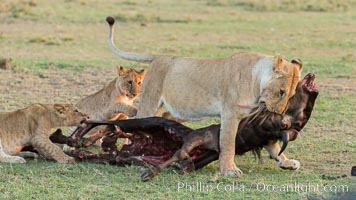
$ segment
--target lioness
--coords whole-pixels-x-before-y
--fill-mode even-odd
[[[119,65],[117,67],[118,77],[113,80],[106,86],[102,89],[97,92],[86,97],[79,101],[76,105],[80,111],[89,115],[90,119],[95,120],[107,120],[111,118],[117,114],[115,113],[123,113],[130,117],[135,116],[137,112],[137,108],[133,106],[133,101],[136,99],[140,92],[141,84],[146,72],[146,70],[137,71],[133,69],[126,69]]]
[[[26,159],[15,155],[25,146],[32,145],[40,154],[49,159],[53,159],[61,163],[73,163],[75,159],[63,153],[60,147],[52,143],[49,139],[50,132],[52,128],[56,128],[64,126],[78,126],[86,120],[88,119],[88,116],[79,112],[75,106],[70,104],[34,104],[24,108],[12,112],[0,113],[0,120],[1,124],[0,129],[0,162],[15,163],[25,163]]]
[[[265,102],[268,110],[280,114],[284,112],[289,98],[293,96],[301,74],[302,64],[298,58],[289,62],[280,56],[269,56],[256,53],[242,52],[227,58],[210,59],[181,57],[160,55],[148,55],[124,52],[115,48],[113,41],[113,28],[115,20],[111,17],[106,18],[110,26],[109,37],[109,46],[114,53],[124,59],[140,62],[151,63],[142,86],[142,92],[136,117],[141,118],[157,115],[163,106],[177,118],[193,120],[216,116],[221,117],[220,152],[219,156],[220,164],[220,172],[224,175],[234,175],[239,176],[243,173],[234,163],[235,138],[240,120],[250,112],[255,103]]]
[[[309,73],[304,78],[297,86],[296,93],[288,102],[287,110],[285,115],[280,115],[266,111],[263,105],[250,116],[241,120],[238,130],[238,134],[235,141],[236,147],[235,154],[241,155],[253,149],[260,158],[260,152],[263,146],[269,153],[271,158],[275,160],[278,166],[283,169],[297,170],[300,166],[300,162],[296,160],[287,158],[283,152],[287,146],[288,142],[295,140],[300,131],[307,123],[311,115],[318,92],[315,82],[315,74]],[[183,130],[183,128],[179,128],[179,124],[177,124],[157,118],[158,119],[151,118],[151,125],[158,121],[161,127],[155,127],[156,131],[160,129],[169,130],[169,135],[184,135],[179,141],[183,141],[182,147],[174,153],[172,157],[164,162],[157,164],[144,171],[141,175],[141,180],[146,181],[151,179],[158,173],[175,162],[179,162],[183,164],[193,162],[184,167],[189,170],[201,168],[218,158],[219,146],[218,140],[220,125],[213,125],[195,130],[187,131],[187,133],[174,133],[175,130]],[[135,122],[136,132],[143,133],[150,136],[150,131],[145,131],[145,129],[138,129],[140,122]],[[283,144],[282,149],[279,148],[278,140],[282,140]],[[152,129],[148,124],[142,125],[148,130]],[[124,130],[124,126],[120,126],[120,130]],[[185,160],[189,154],[189,161]],[[155,139],[156,144],[160,143]],[[148,160],[147,157],[141,160]],[[156,149],[160,149],[156,145]]]

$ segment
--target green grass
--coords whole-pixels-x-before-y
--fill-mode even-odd
[[[316,74],[320,92],[311,119],[296,141],[289,143],[286,155],[301,162],[301,169],[297,171],[285,171],[278,168],[268,157],[267,152],[263,152],[263,162],[260,166],[250,153],[236,157],[236,162],[245,174],[239,179],[218,176],[218,162],[185,176],[172,169],[168,169],[149,182],[140,182],[140,173],[145,167],[122,167],[84,163],[79,163],[72,165],[63,165],[41,159],[28,161],[26,165],[0,164],[0,199],[138,199],[142,198],[169,199],[219,199],[223,198],[246,199],[315,199],[356,196],[356,178],[350,176],[351,167],[356,165],[355,143],[354,139],[356,131],[355,116],[356,95],[354,89],[356,82],[356,27],[355,2],[351,0],[341,1],[299,1],[295,4],[291,0],[271,1],[242,0],[238,3],[229,0],[189,1],[164,1],[154,0],[140,1],[128,0],[124,1],[66,0],[55,1],[35,0],[4,0],[0,6],[0,57],[12,57],[12,63],[16,66],[14,76],[35,77],[42,75],[50,79],[61,74],[63,79],[90,72],[99,77],[113,77],[113,74],[100,73],[100,69],[111,68],[117,64],[139,68],[148,66],[119,59],[110,52],[107,45],[108,27],[104,19],[109,15],[116,17],[115,39],[117,46],[124,50],[143,53],[166,54],[195,57],[225,57],[239,51],[254,51],[272,55],[280,54],[289,59],[296,57],[302,58],[304,64],[303,73],[312,72]],[[23,107],[29,102],[37,101],[42,102],[53,97],[36,96],[34,100],[24,94],[21,99],[9,98],[7,88],[1,88],[1,109],[8,110]],[[329,187],[348,185],[348,192],[322,191],[271,191],[272,184],[276,187],[289,186],[295,184]],[[189,127],[196,128],[219,122],[217,118],[200,122],[188,122]],[[69,88],[64,87],[48,94],[62,101],[69,101],[58,90],[64,93]],[[194,187],[196,183],[215,189],[210,192]],[[235,191],[225,191],[220,186],[228,188],[235,186]],[[82,84],[97,84],[97,81],[88,80]],[[17,94],[23,94],[25,89],[17,88]],[[179,184],[191,185],[184,188],[178,189]],[[46,90],[44,85],[34,85],[40,89]],[[16,85],[9,76],[7,82]],[[84,88],[78,84],[78,94]],[[260,187],[269,185],[269,190]],[[73,96],[79,97],[76,91]]]

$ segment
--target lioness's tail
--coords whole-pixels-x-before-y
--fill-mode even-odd
[[[155,56],[153,55],[135,54],[137,53],[125,52],[121,51],[115,47],[113,40],[113,30],[115,21],[113,17],[110,16],[106,18],[106,20],[110,26],[109,35],[108,41],[109,47],[112,51],[115,54],[120,57],[124,59],[130,60],[138,62],[151,63]]]

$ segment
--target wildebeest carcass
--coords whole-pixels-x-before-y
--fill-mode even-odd
[[[57,132],[51,136],[51,140],[64,142],[73,147],[85,147],[90,145],[100,138],[103,138],[102,147],[104,152],[100,154],[95,154],[79,148],[68,152],[68,154],[73,156],[80,160],[85,160],[97,162],[103,162],[120,165],[130,164],[143,165],[150,164],[153,166],[142,173],[141,178],[144,181],[149,180],[161,171],[175,162],[179,162],[185,169],[190,170],[202,168],[219,157],[219,141],[220,125],[213,125],[195,130],[185,126],[177,122],[158,117],[152,117],[148,118],[98,122],[87,122],[88,126],[85,128],[80,128],[67,138]],[[240,122],[238,132],[236,137],[235,152],[238,156],[252,150],[258,151],[263,147],[267,150],[280,167],[284,169],[298,169],[300,165],[298,161],[287,159],[283,153],[289,141],[295,140],[299,132],[305,125],[310,117],[318,92],[317,88],[314,83],[315,75],[309,72],[297,86],[296,93],[289,101],[287,109],[284,115],[279,115],[274,113],[268,112],[263,104],[258,107],[247,117]],[[100,125],[107,125],[107,128],[90,138],[82,138],[86,133],[93,128]],[[116,142],[118,138],[129,138],[131,143],[123,146],[120,150],[117,149]],[[280,140],[284,143],[280,149],[278,142]]]

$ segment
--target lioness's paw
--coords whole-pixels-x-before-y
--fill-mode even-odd
[[[75,163],[75,159],[72,157],[67,156],[67,157],[62,158],[57,160],[57,162],[65,164],[70,164]]]
[[[234,168],[225,170],[220,172],[222,173],[221,174],[224,176],[235,176],[240,177],[243,173],[239,168],[235,167]]]
[[[24,158],[17,156],[12,156],[7,159],[6,160],[7,163],[17,163],[21,164],[26,163],[26,160]]]
[[[282,163],[278,163],[280,168],[285,169],[294,170],[298,170],[300,167],[300,162],[297,160],[293,160],[293,159],[291,160],[286,160],[286,161]]]

